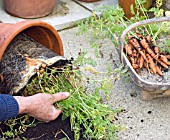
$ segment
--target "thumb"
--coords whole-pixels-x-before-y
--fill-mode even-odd
[[[68,98],[70,94],[69,92],[60,92],[52,95],[53,97],[52,103],[53,101],[53,103],[61,100],[64,99]]]

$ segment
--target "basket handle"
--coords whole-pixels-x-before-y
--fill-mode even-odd
[[[140,21],[133,24],[127,27],[123,32],[120,39],[120,47],[121,51],[120,54],[122,65],[123,63],[123,55],[124,41],[127,33],[131,30],[139,26],[145,25],[148,24],[156,23],[157,22],[170,21],[170,17],[161,17],[159,18],[154,18]]]

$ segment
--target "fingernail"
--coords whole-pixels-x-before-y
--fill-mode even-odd
[[[66,97],[69,97],[70,93],[68,92],[66,92],[64,93]]]

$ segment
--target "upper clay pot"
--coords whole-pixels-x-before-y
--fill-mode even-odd
[[[20,33],[22,32],[29,36],[46,47],[55,52],[59,55],[63,56],[64,54],[64,52],[62,42],[60,37],[58,33],[52,26],[45,22],[40,21],[35,21],[29,20],[25,21],[19,22],[15,24],[4,23],[0,23],[0,61],[6,49],[9,44],[14,38],[16,36]]]
[[[137,9],[135,8],[135,0],[118,0],[119,6],[123,8],[125,15],[129,20],[131,17],[134,17],[134,14],[131,13],[131,5],[133,5],[134,6],[134,10],[136,13]],[[148,0],[144,3],[144,7],[147,9],[149,9],[152,4],[152,1],[154,0]]]
[[[37,18],[45,16],[51,13],[53,10],[56,4],[56,0],[3,0],[4,4],[4,7],[6,11],[10,14],[14,16],[25,18]]]

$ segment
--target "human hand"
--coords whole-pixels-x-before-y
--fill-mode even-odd
[[[39,120],[47,122],[54,120],[60,115],[61,111],[61,109],[56,109],[53,104],[54,103],[63,99],[66,99],[69,95],[69,93],[67,92],[59,92],[61,93],[53,94],[39,93],[32,96],[26,97],[19,96],[15,96],[13,97],[17,100],[19,107],[19,114],[25,114],[25,113],[30,115]]]

